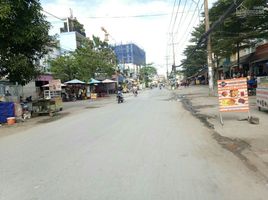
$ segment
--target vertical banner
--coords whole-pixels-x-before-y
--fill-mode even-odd
[[[256,90],[257,105],[259,109],[262,108],[268,109],[268,76],[264,76],[266,77],[258,77],[258,86]]]
[[[239,78],[235,79],[220,80],[217,82],[218,84],[219,107],[220,112],[249,112],[249,104],[247,86],[247,79],[245,78]]]

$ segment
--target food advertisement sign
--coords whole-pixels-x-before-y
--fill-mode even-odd
[[[49,90],[52,91],[61,91],[61,80],[57,79],[59,80],[53,80],[49,81]]]
[[[259,111],[261,107],[262,108],[268,109],[268,76],[264,76],[266,77],[258,77],[258,87],[256,91],[257,107],[258,105]]]
[[[249,105],[247,87],[247,79],[245,78],[240,78],[236,79],[218,80],[218,86],[219,106],[220,112],[248,112],[249,110]]]

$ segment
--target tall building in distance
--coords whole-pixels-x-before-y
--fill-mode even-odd
[[[146,55],[145,51],[133,43],[130,43],[126,44],[114,45],[114,51],[116,55],[119,65],[119,67],[120,71],[124,73],[126,75],[135,78],[139,75],[139,71],[141,67],[146,65]]]

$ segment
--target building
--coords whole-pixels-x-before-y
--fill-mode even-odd
[[[81,41],[86,38],[85,29],[84,31],[83,25],[79,23],[77,19],[72,17],[72,16],[65,19],[61,19],[51,14],[45,13],[47,16],[46,20],[51,23],[51,27],[49,31],[49,35],[54,37],[55,39],[55,47],[47,55],[43,57],[40,61],[41,70],[44,72],[49,72],[50,70],[50,66],[49,61],[58,57],[64,54],[75,51],[81,44]]]
[[[145,51],[133,43],[128,43],[130,44],[125,44],[115,45],[114,47],[114,51],[116,55],[119,65],[119,67],[120,71],[124,73],[125,75],[130,77],[137,78],[139,71],[141,67],[146,65],[146,55]]]
[[[50,61],[58,57],[67,53],[75,51],[81,44],[81,42],[86,36],[84,28],[83,30],[83,25],[79,23],[77,19],[72,17],[72,16],[65,19],[61,19],[56,17],[56,16],[45,13],[47,16],[47,21],[51,23],[51,27],[49,31],[49,35],[55,38],[54,42],[55,46],[48,54],[38,61],[38,65],[40,66],[40,70],[42,74],[32,81],[23,87],[23,98],[30,96],[34,99],[38,99],[43,93],[43,88],[42,86],[47,84],[54,78],[50,71]]]

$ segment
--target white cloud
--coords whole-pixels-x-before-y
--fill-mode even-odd
[[[70,15],[69,8],[72,8],[74,16],[84,25],[88,36],[96,35],[104,39],[104,34],[101,30],[102,25],[108,31],[111,36],[110,38],[110,42],[122,43],[133,42],[145,50],[147,63],[154,62],[157,66],[161,66],[158,71],[162,74],[166,72],[166,49],[168,41],[168,30],[173,4],[173,0],[166,1],[162,0],[156,1],[151,1],[140,3],[138,1],[114,0],[110,0],[102,1],[102,3],[94,3],[90,1],[59,0],[51,2],[50,3],[43,0],[42,7],[47,11],[59,17],[64,18]],[[184,48],[187,43],[183,42],[187,37],[181,38],[189,23],[190,17],[183,19],[178,35],[175,39],[175,42],[180,42],[180,46],[176,45],[176,60],[181,59],[180,53]],[[110,18],[117,16],[133,16],[149,14],[160,14],[158,13],[169,14],[167,15],[152,17],[135,17]],[[106,18],[90,18],[93,17],[103,17],[108,17]],[[171,55],[171,49],[169,46],[169,55]],[[190,33],[186,33],[187,36]]]

